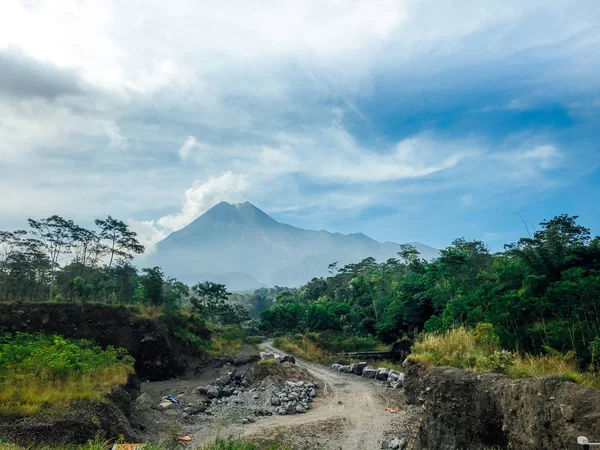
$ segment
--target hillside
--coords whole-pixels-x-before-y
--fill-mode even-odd
[[[162,267],[167,274],[188,283],[209,280],[226,284],[230,290],[242,290],[274,285],[287,286],[298,286],[315,277],[327,275],[327,266],[337,260],[340,267],[345,264],[358,262],[367,257],[375,257],[379,262],[398,255],[399,244],[391,242],[380,243],[361,233],[347,235],[325,231],[309,231],[278,222],[249,202],[233,205],[222,201],[184,228],[171,234],[157,245],[156,253],[151,257],[151,263]],[[438,251],[419,243],[412,243],[425,259],[436,258]]]

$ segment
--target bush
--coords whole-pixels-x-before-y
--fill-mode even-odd
[[[104,350],[86,340],[70,340],[59,336],[51,335],[19,333],[15,335],[7,334],[0,337],[0,415],[31,415],[37,413],[44,404],[66,404],[74,400],[84,400],[103,401],[105,396],[114,385],[125,384],[129,375],[133,373],[134,359],[122,349],[115,349],[109,346]]]
[[[537,377],[561,374],[574,381],[600,390],[600,374],[591,370],[586,372],[579,371],[574,352],[564,354],[545,346],[546,355],[535,355],[514,353],[501,349],[498,338],[490,324],[480,323],[474,330],[462,327],[455,328],[443,333],[434,333],[422,334],[413,345],[411,358],[429,364],[439,366],[450,366],[468,370],[486,372],[493,371],[501,373],[513,378]]]

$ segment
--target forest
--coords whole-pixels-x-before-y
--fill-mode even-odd
[[[504,348],[534,354],[552,351],[574,352],[580,366],[598,365],[600,358],[600,237],[592,238],[589,229],[577,223],[577,216],[561,215],[545,221],[531,234],[505,246],[503,252],[492,254],[481,241],[457,239],[433,261],[424,261],[411,246],[401,246],[398,257],[379,263],[371,258],[339,268],[335,262],[330,265],[331,277],[313,279],[297,291],[279,295],[274,306],[262,313],[260,327],[267,332],[285,334],[314,332],[319,334],[321,343],[339,341],[341,336],[373,336],[383,342],[390,343],[402,338],[412,340],[420,332],[441,332],[463,326],[474,327],[479,323],[491,323]]]
[[[15,302],[36,301],[154,305],[163,309],[190,308],[212,323],[223,325],[248,325],[256,318],[263,333],[275,335],[318,333],[323,341],[349,339],[388,344],[401,339],[413,340],[420,332],[441,332],[461,326],[473,327],[480,323],[490,323],[499,337],[503,348],[537,354],[547,351],[574,352],[580,366],[598,365],[600,356],[600,238],[591,236],[590,230],[577,222],[578,216],[561,215],[542,222],[537,230],[513,243],[505,245],[504,252],[491,253],[481,241],[457,239],[433,261],[425,261],[412,246],[399,246],[398,257],[380,263],[371,258],[341,267],[334,262],[329,267],[330,277],[312,279],[302,287],[290,289],[279,287],[260,289],[252,293],[230,294],[224,285],[205,281],[189,286],[165,275],[159,267],[136,269],[132,264],[133,257],[145,251],[134,232],[122,221],[110,217],[95,220],[96,230],[87,230],[58,215],[39,220],[29,219],[30,229],[0,233],[0,300]]]
[[[86,229],[63,217],[55,215],[41,220],[28,219],[29,230],[0,231],[0,302],[33,302],[46,301],[58,303],[86,303],[90,302],[129,305],[149,305],[167,310],[183,307],[189,307],[204,318],[218,325],[242,324],[251,320],[250,312],[259,313],[239,304],[247,297],[232,301],[224,285],[206,281],[190,286],[165,275],[160,267],[141,268],[141,272],[131,263],[135,256],[144,253],[144,246],[140,244],[136,234],[123,221],[110,217],[95,220],[96,230]]]

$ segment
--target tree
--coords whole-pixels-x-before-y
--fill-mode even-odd
[[[155,267],[142,269],[142,271],[145,275],[141,277],[141,282],[144,289],[146,301],[147,301],[151,304],[158,306],[163,305],[164,301],[163,288],[163,280],[164,274],[160,268],[156,266]]]
[[[106,220],[96,219],[95,222],[100,229],[100,237],[108,242],[108,250],[110,257],[108,268],[110,270],[115,256],[128,260],[134,259],[134,254],[142,254],[144,251],[144,246],[140,244],[136,237],[136,233],[130,230],[126,224],[120,220],[114,219],[109,215]]]
[[[51,263],[51,269],[52,281],[54,281],[56,269],[58,268],[61,255],[70,253],[73,243],[73,232],[75,225],[72,220],[67,220],[57,215],[54,215],[48,218],[40,220],[28,219],[32,234],[38,237],[42,245],[46,252]],[[52,283],[50,286],[50,297],[52,292]]]

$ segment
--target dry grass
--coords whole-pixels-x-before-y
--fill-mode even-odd
[[[444,333],[434,333],[423,335],[413,346],[410,358],[428,364],[439,366],[450,366],[467,370],[485,372],[493,371],[505,374],[512,378],[539,377],[553,375],[563,375],[576,382],[600,390],[600,373],[592,371],[580,371],[575,361],[575,354],[571,352],[564,355],[552,349],[547,349],[548,355],[536,355],[522,354],[509,352],[500,348],[499,341],[488,324],[479,324],[476,329],[471,329],[460,327],[448,331]]]
[[[30,416],[36,414],[46,404],[57,406],[64,406],[73,401],[85,400],[94,401],[104,401],[104,397],[115,386],[125,384],[132,371],[131,367],[123,366],[112,367],[79,376],[70,377],[60,380],[51,381],[32,378],[13,378],[5,379],[0,382],[0,415]]]
[[[306,360],[321,363],[326,361],[331,358],[331,355],[321,347],[305,336],[298,339],[293,339],[289,337],[280,337],[274,339],[274,345],[278,348]]]

